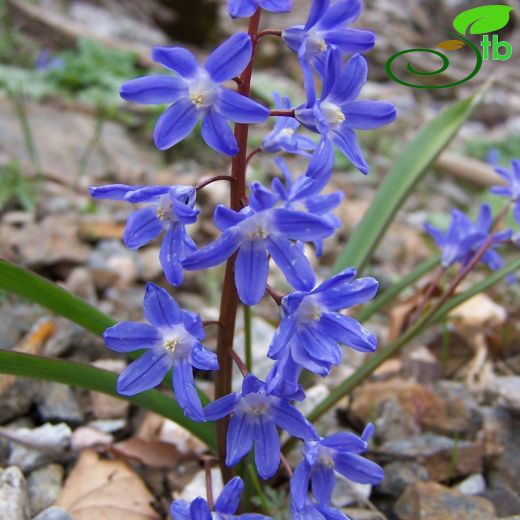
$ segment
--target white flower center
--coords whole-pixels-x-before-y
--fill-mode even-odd
[[[264,240],[270,235],[270,211],[261,211],[248,218],[241,223],[240,226],[249,240]]]
[[[271,400],[262,390],[261,392],[248,394],[244,396],[239,405],[243,411],[251,415],[256,416],[261,416],[267,414],[270,408],[271,404]]]
[[[168,221],[177,220],[172,210],[172,203],[169,194],[166,194],[161,196],[157,205],[156,213],[156,217],[163,221]]]
[[[215,84],[205,71],[201,71],[198,76],[190,81],[188,85],[189,95],[190,99],[197,109],[203,109],[212,105],[216,94]]]
[[[279,134],[280,137],[291,137],[294,135],[295,131],[291,128],[285,128],[281,130]]]
[[[306,51],[310,54],[316,54],[327,50],[327,45],[323,37],[316,32],[312,32],[308,35]]]
[[[311,321],[317,321],[321,318],[323,310],[322,306],[319,303],[312,295],[303,298],[295,314],[298,321],[303,323]]]
[[[328,101],[325,101],[320,104],[320,109],[325,119],[329,125],[334,126],[338,125],[344,122],[346,118],[340,107],[337,105]]]
[[[169,354],[177,357],[181,357],[189,352],[195,342],[195,338],[185,329],[183,325],[179,324],[170,328],[166,328],[162,330],[162,348]]]

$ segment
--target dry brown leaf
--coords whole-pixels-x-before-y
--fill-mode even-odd
[[[172,444],[155,440],[145,440],[137,437],[133,437],[115,444],[109,449],[115,454],[137,460],[147,466],[158,468],[172,468],[181,461],[192,457],[183,454]]]
[[[113,460],[103,460],[93,451],[89,450],[83,452],[73,470],[67,479],[55,505],[64,509],[76,520],[159,520],[159,515],[150,505],[153,500],[153,496],[136,473],[121,461]]]
[[[455,51],[460,49],[465,46],[464,42],[460,40],[455,39],[453,40],[446,40],[438,44],[437,47],[442,49],[446,51]]]

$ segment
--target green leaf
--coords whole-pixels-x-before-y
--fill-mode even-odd
[[[483,34],[497,31],[507,25],[512,7],[501,5],[488,5],[467,10],[457,15],[453,22],[454,29],[462,34],[466,34],[469,28],[469,34]]]
[[[155,390],[150,390],[129,398],[120,396],[116,390],[117,374],[87,365],[63,360],[54,359],[8,351],[0,351],[0,373],[56,382],[107,394],[130,402],[143,408],[151,411],[171,420],[187,429],[212,449],[216,451],[216,439],[213,427],[205,423],[194,422],[187,418],[178,404],[172,399]]]
[[[511,262],[500,270],[493,273],[482,281],[474,285],[469,289],[451,298],[436,311],[422,317],[402,335],[365,361],[355,373],[333,389],[327,398],[317,405],[307,417],[312,422],[319,418],[367,378],[384,362],[395,355],[401,349],[430,326],[443,321],[451,310],[477,294],[488,289],[509,275],[520,269],[520,258]]]
[[[86,302],[42,277],[30,271],[5,260],[0,259],[0,289],[19,295],[40,305],[59,315],[64,317],[97,335],[101,335],[105,329],[115,324],[114,320]]]
[[[370,258],[393,218],[413,190],[426,173],[430,166],[455,135],[480,101],[486,88],[476,94],[447,108],[426,125],[406,147],[385,178],[369,208],[352,234],[346,246],[333,267],[333,273],[337,273],[347,267],[353,266],[361,271]]]

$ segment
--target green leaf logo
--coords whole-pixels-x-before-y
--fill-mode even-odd
[[[436,47],[442,49],[446,51],[455,51],[460,49],[465,46],[464,42],[460,40],[445,40],[437,45]]]
[[[454,20],[453,25],[456,31],[462,34],[466,34],[469,28],[469,34],[483,34],[496,31],[504,27],[509,22],[510,14],[513,8],[503,5],[489,5],[466,10],[459,14]]]

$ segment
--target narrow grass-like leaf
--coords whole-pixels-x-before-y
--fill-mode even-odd
[[[419,181],[423,178],[429,167],[458,131],[480,101],[485,91],[484,87],[480,92],[447,108],[426,125],[406,147],[381,184],[369,208],[350,237],[346,246],[333,267],[334,274],[347,267],[355,266],[360,272],[368,261],[395,215]]]
[[[194,422],[187,418],[178,404],[172,399],[155,390],[150,390],[129,398],[121,397],[116,391],[117,374],[84,364],[9,351],[0,351],[0,373],[56,382],[107,394],[126,400],[143,408],[154,412],[183,426],[212,449],[216,450],[216,438],[214,432],[214,428],[207,424]]]
[[[105,329],[113,325],[115,321],[111,318],[86,302],[57,285],[30,271],[0,258],[0,289],[16,294],[36,303],[92,332],[97,335],[101,335]]]
[[[438,255],[426,260],[420,264],[411,272],[392,285],[358,313],[355,316],[358,321],[363,322],[367,320],[374,314],[389,303],[404,290],[416,282],[424,275],[430,271],[438,265],[440,260],[439,255]]]

